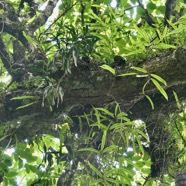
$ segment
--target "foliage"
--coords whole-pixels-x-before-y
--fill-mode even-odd
[[[185,3],[181,1],[177,1],[175,6],[167,7],[168,3],[158,0],[139,1],[131,0],[126,1],[94,0],[89,1],[83,0],[62,0],[56,6],[57,1],[40,1],[21,1],[0,2],[0,27],[0,91],[1,97],[11,95],[12,104],[18,105],[13,112],[16,119],[3,120],[3,113],[0,122],[0,143],[9,140],[5,147],[0,147],[0,182],[4,185],[127,185],[169,185],[173,183],[175,170],[186,170],[186,156],[185,152],[186,140],[186,133],[185,129],[186,113],[184,101],[180,100],[175,90],[173,94],[178,108],[170,113],[169,117],[161,118],[161,123],[152,129],[146,123],[145,118],[134,120],[130,109],[124,112],[125,108],[113,98],[115,103],[105,104],[98,108],[93,105],[83,114],[71,117],[70,112],[76,105],[71,106],[71,102],[69,99],[69,107],[62,104],[67,93],[65,88],[74,86],[70,81],[77,72],[81,74],[81,67],[89,69],[95,66],[106,73],[115,80],[133,76],[137,83],[142,81],[141,93],[150,103],[152,110],[156,110],[156,104],[153,100],[150,89],[160,93],[165,100],[169,102],[166,79],[143,66],[144,62],[158,56],[163,57],[185,44],[186,39],[185,28],[186,24]],[[30,108],[30,112],[36,108],[38,112],[42,108],[57,115],[50,123],[55,130],[50,133],[46,131],[31,138],[26,136],[22,142],[16,134],[25,123],[19,115],[24,115]],[[50,9],[54,5],[59,13],[50,17]],[[10,112],[12,108],[7,104],[6,109]],[[28,127],[33,123],[28,118]],[[111,6],[115,2],[116,6]],[[119,61],[115,60],[119,57]]]
[[[57,178],[63,173],[63,184],[68,183],[68,176],[75,178],[70,182],[75,185],[83,185],[87,183],[91,184],[94,179],[94,185],[98,185],[103,182],[105,185],[114,184],[125,184],[132,185],[136,182],[144,182],[144,177],[147,177],[150,173],[150,164],[151,166],[150,156],[144,150],[143,146],[149,147],[149,140],[145,128],[145,124],[135,121],[131,121],[128,117],[126,113],[119,111],[119,105],[117,104],[113,113],[106,109],[100,108],[95,108],[91,114],[80,116],[79,119],[80,132],[75,134],[72,133],[71,128],[74,128],[67,123],[57,126],[58,134],[58,138],[49,135],[37,136],[30,141],[20,142],[17,141],[16,146],[14,147],[12,155],[8,155],[8,151],[2,150],[1,166],[1,170],[4,174],[4,183],[7,185],[12,184],[16,185],[15,176],[18,183],[23,185],[26,183],[30,185],[38,183],[51,185],[56,184]],[[86,132],[83,128],[85,124],[87,125]],[[136,171],[137,175],[133,177]],[[82,123],[84,119],[86,123]]]

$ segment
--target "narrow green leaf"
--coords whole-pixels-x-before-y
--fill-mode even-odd
[[[128,126],[132,125],[136,125],[137,124],[133,121],[127,121],[122,124],[124,125],[130,125]]]
[[[145,95],[145,89],[148,83],[149,83],[149,79],[144,85],[142,89],[142,93]]]
[[[149,42],[150,38],[149,39],[148,35],[146,31],[141,29],[142,28],[138,28],[136,25],[135,28],[135,29],[139,35],[141,35],[142,38],[145,39],[146,42]]]
[[[139,138],[137,134],[135,137],[139,146],[139,148],[142,154],[144,154],[144,150],[140,139]]]
[[[31,99],[36,99],[40,97],[37,96],[16,96],[18,97],[14,97],[10,100],[18,100]]]
[[[114,117],[114,114],[107,110],[108,109],[102,108],[96,108],[96,110],[101,111],[108,115],[112,117]]]
[[[115,69],[114,69],[108,65],[101,65],[103,66],[99,66],[102,68],[109,71],[114,75],[115,75]]]
[[[114,145],[110,145],[112,146],[106,147],[103,151],[103,153],[110,152],[118,148],[118,146]]]
[[[99,123],[95,123],[90,125],[92,127],[97,127],[103,130],[105,130],[107,127],[103,124]]]
[[[101,177],[102,177],[102,174],[101,173],[95,166],[88,162],[88,164],[93,171]]]
[[[126,121],[130,121],[129,117],[128,119],[128,114],[127,114],[124,112],[120,112],[117,116],[116,118],[119,119]]]
[[[113,175],[113,174],[117,174],[119,170],[118,168],[114,168],[106,170],[105,169],[104,176],[105,177],[107,177]]]
[[[147,95],[145,95],[146,97],[149,101],[151,105],[152,109],[153,111],[154,109],[154,104],[151,98]]]
[[[151,76],[157,80],[165,85],[167,85],[166,81],[162,78],[159,76],[155,74],[151,74]]]
[[[107,27],[107,25],[103,22],[99,16],[97,16],[92,10],[91,14],[88,15],[92,18],[97,20],[95,21],[98,21],[102,26]]]
[[[174,90],[173,92],[177,105],[177,106],[180,110],[181,107],[181,104],[180,103],[176,92]]]
[[[25,108],[37,103],[39,102],[37,101],[33,102],[32,102],[22,106],[16,108],[16,110]]]
[[[32,50],[33,49],[37,48],[38,44],[36,40],[34,38],[27,34],[23,31],[23,32],[24,37],[28,40],[29,44],[32,46]]]
[[[97,153],[98,155],[99,151],[93,148],[80,148],[82,149],[77,150],[81,152],[82,151],[87,151],[95,153]]]
[[[138,129],[137,128],[135,132],[139,134],[144,137],[147,141],[148,143],[149,141],[149,139],[147,135],[142,131]]]
[[[156,87],[165,98],[167,100],[168,100],[168,96],[164,89],[163,88],[158,82],[159,81],[154,80],[156,79],[151,78],[151,80],[154,84]]]
[[[138,74],[136,73],[124,73],[126,74],[117,75],[123,77],[128,76],[132,76]]]
[[[169,24],[173,29],[172,31],[167,34],[167,36],[181,33],[185,30],[185,26],[184,25],[180,25],[178,28],[177,25],[172,23],[171,21],[167,20]],[[177,22],[175,23],[177,23],[181,21],[181,19]],[[185,23],[185,20],[184,21]]]
[[[168,28],[166,25],[163,31],[162,37],[165,38],[167,36]]]
[[[132,178],[128,176],[131,175],[131,176],[134,175],[134,173],[130,172],[133,174],[132,175],[130,174],[129,173],[130,171],[125,168],[126,169],[119,169],[119,171],[118,171],[120,176],[124,178],[124,179],[121,180],[124,181],[125,180],[124,184],[125,183],[124,185],[126,185],[126,184],[130,186],[132,186],[132,181],[134,180],[130,179]]]
[[[102,151],[104,149],[106,141],[107,131],[108,130],[104,130],[102,138],[101,149]]]
[[[125,57],[130,56],[136,54],[144,53],[143,47],[142,49],[138,49],[137,51],[137,49],[133,50],[132,49],[131,47],[131,52],[129,52],[125,53]],[[118,53],[121,54],[123,53]],[[129,49],[128,48],[128,50],[129,50]]]
[[[159,30],[158,28],[156,31],[158,35],[158,37],[160,40],[160,42],[163,38],[162,35]]]
[[[114,123],[110,128],[110,130],[115,130],[120,129],[118,130],[125,128],[123,124],[121,123]]]
[[[111,178],[106,177],[105,180],[106,180],[110,183],[108,184],[109,186],[111,182],[112,183],[116,185],[118,185],[118,181],[116,181],[114,177],[113,179]]]
[[[145,73],[149,73],[144,69],[139,67],[131,67],[131,69],[133,69],[139,72]]]
[[[122,157],[123,161],[124,160],[129,164],[133,166],[137,169],[140,170],[141,168],[137,165],[136,164],[135,162],[134,162],[130,159],[126,157]],[[133,139],[133,141],[134,141],[134,140]]]
[[[158,45],[154,45],[153,48],[158,49],[167,49],[171,48],[175,49],[178,48],[174,45],[167,44],[163,43],[159,43]]]
[[[119,110],[120,110],[119,105],[117,102],[116,105],[114,115],[116,117]]]

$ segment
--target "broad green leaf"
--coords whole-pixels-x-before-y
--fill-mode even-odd
[[[0,15],[4,13],[4,10],[2,8],[0,11]]]
[[[168,96],[164,89],[163,88],[158,82],[159,81],[154,80],[156,79],[151,78],[151,80],[154,84],[156,87],[165,98],[167,100],[168,100]]]
[[[136,155],[132,157],[132,160],[137,161],[141,160],[143,158],[140,156]]]
[[[149,175],[151,171],[150,168],[144,168],[141,170],[144,174]]]
[[[160,12],[161,14],[165,14],[165,11],[166,7],[164,6],[157,6],[157,12]]]
[[[80,148],[82,149],[77,150],[81,152],[82,151],[87,151],[99,154],[99,151],[93,148]]]
[[[139,67],[131,67],[131,69],[133,69],[139,72],[146,73],[148,73],[147,70],[144,69]]]
[[[99,66],[102,68],[109,71],[114,75],[115,75],[115,69],[114,69],[108,65],[104,64],[106,65]]]
[[[149,2],[147,5],[147,9],[154,10],[158,7],[155,6],[157,5],[152,2]]]
[[[167,85],[166,81],[162,78],[159,76],[155,74],[150,74],[151,76],[157,80],[165,85]]]
[[[33,165],[29,165],[30,170],[34,173],[38,173],[39,172],[37,167]]]
[[[2,170],[6,171],[8,168],[8,166],[4,163],[6,162],[0,162],[0,170]]]
[[[25,166],[26,170],[25,168],[27,174],[31,173],[30,172],[30,169],[28,164],[26,162]]]
[[[6,177],[11,178],[15,178],[13,177],[17,176],[18,172],[14,171],[8,171],[8,174],[7,172]]]
[[[149,100],[149,101],[151,105],[152,109],[153,111],[154,109],[154,104],[151,98],[147,95],[144,96]]]

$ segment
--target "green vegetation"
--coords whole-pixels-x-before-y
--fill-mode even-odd
[[[179,0],[169,0],[165,1],[155,0],[112,0],[66,0],[58,1],[10,0],[8,1],[0,1],[0,185],[12,186],[46,186],[85,186],[113,185],[120,186],[138,186],[175,185],[180,186],[180,179],[186,184],[184,176],[186,168],[186,107],[185,102],[186,78],[186,51],[185,47],[186,39],[186,2]]]

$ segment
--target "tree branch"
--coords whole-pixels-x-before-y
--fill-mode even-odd
[[[6,48],[3,41],[1,37],[0,38],[0,49],[1,47],[0,53],[0,57],[4,66],[10,75],[12,74],[11,72],[11,68],[10,70],[11,67],[11,64],[12,60],[9,56],[8,51],[7,53]]]
[[[53,25],[63,16],[71,9],[79,2],[75,2],[75,3],[61,14],[60,14],[54,22],[46,29],[44,33],[48,32],[46,31],[49,30],[52,26]]]
[[[49,1],[48,4],[45,9],[33,22],[28,25],[28,30],[33,33],[35,31],[40,27],[45,24],[48,19],[52,14],[53,13],[53,9],[54,9],[58,1],[59,0],[55,0],[53,1]]]

